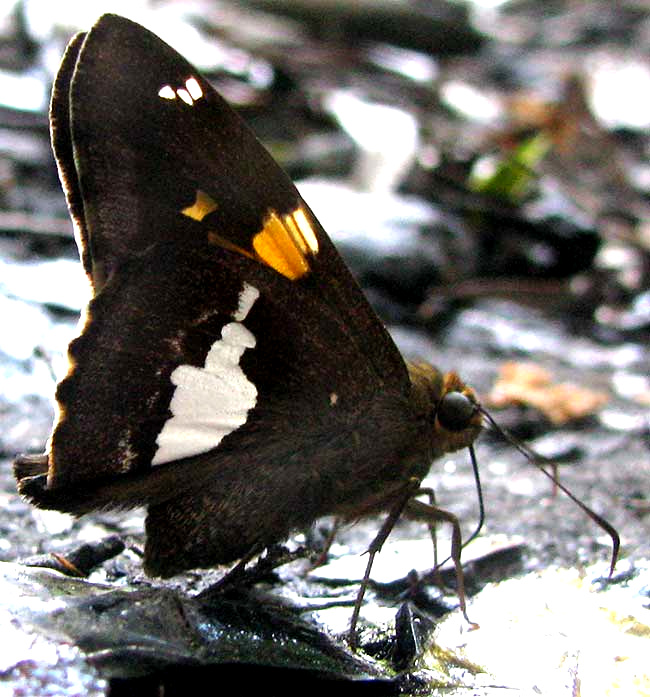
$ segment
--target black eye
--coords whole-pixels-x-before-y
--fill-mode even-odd
[[[458,432],[464,430],[470,423],[477,409],[475,403],[462,393],[457,391],[452,391],[443,396],[438,406],[437,415],[438,420],[443,427],[450,431]]]

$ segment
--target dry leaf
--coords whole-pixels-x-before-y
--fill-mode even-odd
[[[551,374],[538,364],[509,362],[502,365],[499,376],[485,401],[488,406],[500,408],[515,404],[530,406],[540,410],[553,423],[558,425],[590,415],[607,402],[609,398],[607,394],[578,386],[571,383],[553,383]]]

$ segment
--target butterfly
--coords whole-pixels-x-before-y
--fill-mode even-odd
[[[347,521],[384,511],[389,514],[370,548],[366,585],[374,556],[402,512],[451,523],[461,606],[465,610],[460,563],[460,527],[454,515],[416,499],[434,458],[471,445],[482,429],[482,412],[474,392],[454,373],[444,374],[429,364],[405,362],[326,233],[295,187],[235,112],[191,64],[147,29],[110,13],[70,42],[55,81],[50,110],[52,144],[92,297],[80,318],[78,336],[69,344],[67,373],[56,387],[56,420],[44,454],[19,456],[14,464],[19,492],[37,506],[80,515],[98,509],[147,506],[144,569],[150,574],[167,578],[185,570],[244,560],[327,514]]]

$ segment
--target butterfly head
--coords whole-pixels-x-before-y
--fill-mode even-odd
[[[479,403],[474,391],[463,382],[455,372],[443,373],[428,363],[409,363],[408,367],[412,388],[411,400],[414,407],[428,424],[429,444],[434,458],[448,452],[452,452],[472,445],[482,428],[482,416]]]

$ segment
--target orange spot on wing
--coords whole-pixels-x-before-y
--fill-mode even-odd
[[[299,207],[293,213],[281,216],[273,211],[266,217],[262,230],[253,237],[253,248],[258,258],[279,273],[292,280],[296,280],[310,272],[309,257],[317,254],[319,248],[316,236],[304,210]]]
[[[310,272],[310,259],[318,253],[319,247],[317,236],[305,211],[301,206],[291,213],[282,215],[271,210],[264,220],[261,229],[253,235],[250,250],[233,242],[225,236],[216,231],[212,230],[207,233],[209,243],[240,254],[264,264],[292,281],[301,278]],[[198,221],[216,209],[218,205],[206,194],[198,190],[195,203],[181,212]]]
[[[200,222],[208,215],[217,209],[218,205],[210,196],[201,190],[197,190],[195,202],[191,205],[181,210],[182,214],[195,220]]]

